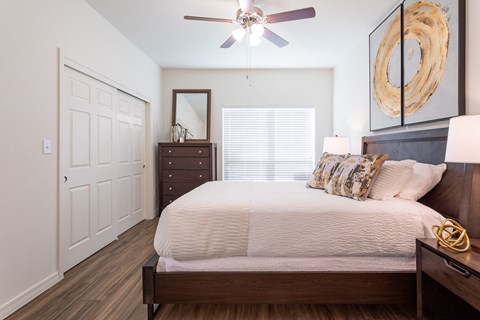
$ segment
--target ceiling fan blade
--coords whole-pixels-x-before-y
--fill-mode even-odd
[[[233,36],[233,35],[231,36],[222,44],[220,48],[230,48],[236,41],[236,40]]]
[[[207,17],[189,16],[184,16],[184,19],[187,20],[205,21],[214,22],[218,22],[231,23],[235,22],[235,21],[231,19],[213,18]]]
[[[312,7],[308,7],[310,8],[305,8],[296,10],[283,12],[275,14],[267,15],[266,18],[267,23],[276,23],[288,21],[306,19],[315,17],[316,13],[314,8]]]
[[[254,7],[253,0],[239,0],[239,4],[242,11],[242,12],[251,14],[254,13]]]
[[[289,44],[289,42],[277,34],[273,32],[267,28],[264,28],[264,32],[263,37],[267,39],[269,41],[281,48],[284,47]]]

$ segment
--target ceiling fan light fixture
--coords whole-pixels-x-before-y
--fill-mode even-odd
[[[236,42],[241,42],[246,34],[249,46],[254,46],[260,43],[262,37],[280,48],[282,48],[289,44],[289,42],[264,26],[274,23],[306,19],[315,17],[316,13],[315,8],[311,7],[277,13],[268,15],[264,15],[263,10],[255,6],[257,0],[238,0],[240,6],[236,14],[236,19],[213,18],[209,17],[193,16],[184,16],[184,19],[190,20],[214,22],[235,23],[241,27],[233,31],[231,35],[219,48],[230,48]]]
[[[258,38],[262,37],[264,32],[264,28],[263,24],[259,23],[260,24],[253,24],[250,29],[251,29],[251,33],[254,37]]]
[[[249,45],[253,47],[258,45],[262,42],[261,41],[259,37],[251,36],[249,38]]]
[[[244,36],[245,36],[246,31],[242,26],[241,28],[234,30],[232,33],[233,36],[237,42],[241,42]]]

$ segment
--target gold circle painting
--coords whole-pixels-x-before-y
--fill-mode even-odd
[[[373,85],[374,87],[374,95],[381,110],[387,115],[391,117],[399,117],[401,114],[400,106],[401,96],[401,88],[392,84],[389,80],[389,64],[396,47],[398,46],[401,40],[400,29],[400,15],[392,21],[388,27],[380,45],[377,53],[374,71]]]
[[[435,91],[440,81],[445,68],[447,57],[449,41],[448,21],[446,13],[436,4],[428,1],[419,1],[411,5],[404,10],[404,41],[414,41],[418,43],[419,50],[421,51],[417,69],[412,78],[405,86],[404,91],[405,104],[404,113],[406,117],[418,111],[428,100]],[[400,41],[400,31],[398,27],[400,17],[397,17],[389,26],[378,50],[374,73],[374,95],[381,110],[390,117],[400,117],[400,110],[401,88],[391,84],[388,78],[388,66],[394,51]]]

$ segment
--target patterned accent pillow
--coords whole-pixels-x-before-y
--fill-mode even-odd
[[[348,155],[341,155],[331,154],[324,152],[318,163],[307,184],[307,187],[315,188],[324,190],[338,166]]]
[[[337,195],[348,197],[357,200],[362,201],[367,198],[374,180],[376,176],[379,172],[387,158],[387,155],[351,155],[339,164],[330,181],[325,188],[327,193]]]

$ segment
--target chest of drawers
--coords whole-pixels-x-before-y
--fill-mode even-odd
[[[179,197],[208,181],[212,181],[217,179],[217,148],[216,144],[212,143],[159,143],[158,147],[159,163],[159,180],[160,208],[162,209]]]

